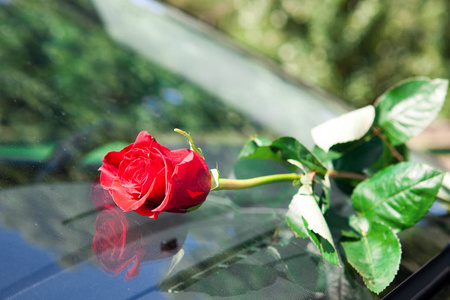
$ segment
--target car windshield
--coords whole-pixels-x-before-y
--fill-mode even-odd
[[[209,168],[218,167],[225,177],[247,178],[268,174],[276,169],[281,173],[287,171],[283,167],[264,160],[238,161],[237,157],[248,138],[256,134],[272,139],[282,136],[294,136],[310,148],[313,144],[310,131],[314,126],[350,110],[344,103],[297,81],[263,59],[235,45],[229,38],[178,10],[159,2],[145,0],[75,1],[39,0],[35,1],[8,0],[0,2],[0,220],[1,297],[16,299],[62,298],[167,299],[208,299],[216,296],[234,299],[370,299],[383,296],[444,248],[449,236],[449,220],[431,214],[401,236],[404,247],[403,261],[396,279],[382,295],[371,294],[359,277],[323,260],[310,241],[293,237],[284,222],[288,204],[293,195],[288,182],[239,191],[212,191],[200,209],[186,214],[162,213],[156,221],[133,212],[127,214],[111,205],[111,198],[99,185],[98,176],[103,157],[109,151],[118,151],[135,140],[138,133],[145,130],[170,149],[189,148],[186,138],[172,131],[178,128],[189,132],[203,152]],[[344,214],[347,210],[346,195],[337,195],[335,204]],[[113,242],[123,245],[119,250],[110,246]],[[116,240],[104,240],[105,231]]]

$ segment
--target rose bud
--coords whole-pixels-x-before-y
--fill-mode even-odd
[[[103,165],[99,168],[101,172],[100,181],[103,187],[109,191],[115,203],[124,211],[135,211],[139,214],[155,218],[162,212],[186,213],[188,209],[203,204],[211,188],[211,176],[205,161],[198,153],[188,149],[171,150],[161,145],[146,131],[141,131],[135,142],[127,146],[119,152],[115,151],[108,152],[103,159]]]

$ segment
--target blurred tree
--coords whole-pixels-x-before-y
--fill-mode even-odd
[[[0,187],[33,181],[89,180],[97,174],[95,164],[89,174],[82,164],[83,158],[93,150],[114,141],[132,142],[140,130],[148,130],[161,141],[170,133],[181,140],[185,139],[173,133],[175,126],[192,132],[198,143],[212,137],[220,142],[243,142],[260,127],[244,115],[185,79],[166,70],[155,63],[114,42],[106,32],[90,0],[16,0],[0,3]]]
[[[114,133],[111,139],[129,141],[139,130],[160,131],[167,132],[179,127],[192,131],[240,131],[255,126],[247,118],[196,86],[125,48],[113,42],[105,31],[89,0],[42,0],[32,1],[16,0],[0,5],[0,129],[2,142],[31,142],[60,140],[83,128],[107,122],[110,126],[107,130]]]
[[[246,45],[267,55],[277,62],[289,73],[312,85],[320,87],[358,106],[363,106],[372,102],[389,87],[408,77],[421,76],[450,78],[450,2],[446,0],[400,0],[396,1],[376,0],[358,1],[354,0],[329,1],[325,0],[236,0],[212,1],[208,0],[167,0],[171,3],[197,16],[231,35]],[[450,118],[450,101],[447,101],[442,114]]]

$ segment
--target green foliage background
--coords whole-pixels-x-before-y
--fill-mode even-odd
[[[363,106],[372,102],[387,89],[405,78],[417,76],[427,76],[433,78],[450,78],[450,2],[446,0],[399,0],[395,1],[379,0],[334,0],[226,0],[222,1],[202,0],[168,0],[173,4],[196,15],[226,32],[254,50],[259,51],[268,56],[281,65],[286,71],[312,85],[320,87],[358,106]],[[450,118],[450,102],[449,100],[440,115]]]
[[[114,41],[107,32],[90,0],[13,0],[0,2],[0,185],[8,186],[31,181],[56,180],[86,180],[98,175],[96,171],[103,156],[108,151],[121,149],[124,145],[116,142],[130,143],[140,130],[147,130],[160,141],[187,146],[185,138],[173,132],[174,127],[188,129],[200,143],[217,141],[242,144],[252,133],[260,131],[261,126],[199,87],[139,55]],[[92,164],[92,174],[86,173],[83,163]]]
[[[115,111],[126,111],[135,116],[133,128],[139,127],[162,131],[176,127],[184,127],[196,131],[206,124],[213,127],[242,129],[247,127],[250,135],[252,127],[244,118],[204,92],[133,53],[117,46],[106,34],[91,2],[87,0],[45,1],[30,1],[14,0],[2,5],[0,12],[0,88],[2,141],[16,140],[17,132],[28,132],[21,140],[39,140],[65,136],[73,128],[78,128],[100,120],[99,112],[104,112],[103,119]],[[358,106],[373,102],[377,96],[406,77],[421,76],[450,78],[450,2],[443,0],[424,1],[414,0],[385,1],[379,0],[353,1],[278,0],[168,0],[173,4],[216,26],[249,47],[270,57],[291,74],[314,86],[320,87]],[[167,103],[162,95],[174,86],[184,98],[182,107]],[[450,101],[447,100],[441,115],[450,117]],[[130,120],[115,120],[123,129],[130,126]],[[208,116],[209,120],[200,119],[195,116]],[[147,105],[147,111],[140,109]]]
[[[105,31],[102,23],[90,0],[13,0],[0,2],[0,155],[11,157],[11,142],[16,144],[15,155],[48,159],[57,144],[64,150],[76,145],[81,151],[72,156],[79,157],[102,145],[112,141],[129,141],[139,130],[148,130],[158,136],[171,132],[174,127],[187,128],[195,134],[196,140],[209,141],[220,138],[240,145],[249,136],[264,129],[260,126],[200,88],[114,42]],[[261,52],[280,64],[286,71],[310,84],[324,89],[360,107],[371,102],[389,87],[410,76],[450,77],[450,3],[444,0],[422,1],[410,0],[382,1],[242,0],[209,1],[199,0],[169,0],[175,5],[218,27],[249,47]],[[450,101],[447,100],[441,115],[450,117]],[[71,140],[69,146],[60,144],[66,139]],[[86,136],[92,137],[88,142],[84,140]],[[17,143],[26,145],[21,149]]]
[[[198,87],[114,42],[105,31],[91,2],[87,0],[43,0],[33,1],[13,0],[0,6],[0,120],[1,143],[15,142],[30,143],[56,141],[66,138],[81,129],[92,131],[96,128],[103,128],[107,125],[114,126],[104,129],[112,134],[111,140],[128,140],[140,130],[150,130],[154,135],[158,132],[172,132],[174,127],[187,128],[192,132],[205,131],[212,132],[217,131],[240,132],[248,130],[248,134],[253,134],[255,127],[247,118]]]

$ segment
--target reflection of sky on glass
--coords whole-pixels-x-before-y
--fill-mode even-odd
[[[31,246],[19,235],[16,232],[4,230],[0,230],[0,256],[2,272],[0,279],[0,291],[12,284],[40,270],[46,266],[48,270],[49,265],[52,265],[52,271],[57,272],[63,269],[53,263],[54,259],[48,252]],[[27,266],[25,273],[23,266]]]
[[[213,249],[216,247],[216,243],[214,243],[214,240],[210,240],[206,239],[199,241],[195,238],[192,235],[188,234],[184,243],[185,247],[186,255],[191,255],[197,251],[205,251],[205,249]]]
[[[53,299],[57,299],[63,289],[63,295],[72,295],[77,299],[125,299],[132,298],[136,295],[150,288],[155,291],[157,290],[157,284],[161,278],[156,278],[156,274],[161,272],[147,272],[135,280],[128,281],[124,281],[122,276],[109,277],[104,275],[100,269],[96,269],[89,262],[85,262],[72,270],[66,270],[58,274],[49,281],[45,281],[30,290],[23,293],[21,297],[28,299],[33,299],[37,296]],[[165,299],[161,294],[160,299]],[[101,290],[101,294],[97,293]],[[153,297],[152,299],[159,299]]]
[[[227,229],[227,231],[230,236],[230,237],[234,237],[235,236],[234,227],[232,226],[228,226]]]
[[[171,258],[163,259],[158,261],[144,262],[139,276],[129,280],[124,280],[125,270],[115,276],[106,276],[103,271],[88,261],[69,269],[63,269],[54,263],[54,258],[50,256],[48,252],[31,247],[16,234],[0,230],[0,242],[2,246],[0,250],[0,258],[2,258],[2,269],[9,272],[2,272],[8,275],[1,279],[0,291],[15,282],[21,280],[21,284],[15,289],[17,296],[22,299],[57,299],[61,295],[72,295],[77,299],[127,299],[142,295],[151,296],[151,299],[168,299],[163,294],[159,294],[158,284],[164,277],[169,269],[171,262]],[[23,269],[16,266],[17,261],[28,264],[27,270],[28,274],[23,274]],[[39,280],[23,280],[27,276],[33,274],[39,275]],[[8,259],[4,259],[6,251]],[[8,240],[7,244],[2,242]],[[11,251],[13,247],[16,251]]]

